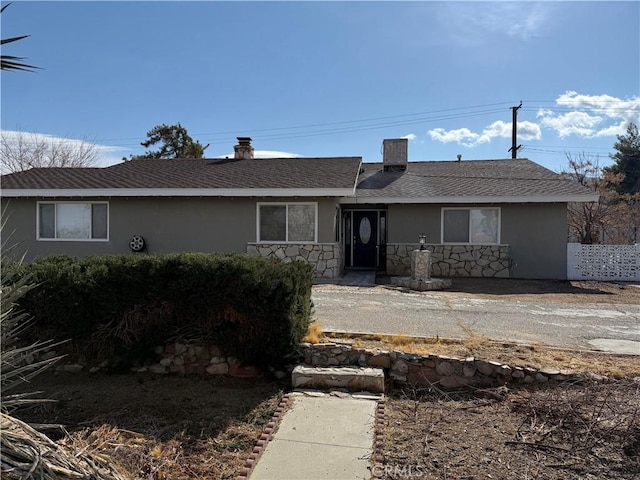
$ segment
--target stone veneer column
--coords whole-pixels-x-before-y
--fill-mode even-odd
[[[428,250],[418,250],[420,249],[412,251],[412,261],[411,276],[413,280],[428,281],[431,277],[431,252]]]

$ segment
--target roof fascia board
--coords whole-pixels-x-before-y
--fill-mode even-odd
[[[340,204],[370,204],[374,203],[393,204],[456,204],[479,203],[554,203],[577,202],[593,202],[598,201],[599,197],[597,194],[589,194],[585,195],[575,194],[573,195],[507,196],[447,197],[379,197],[373,196],[345,198],[340,199]]]
[[[145,189],[141,188],[114,188],[110,189],[4,189],[0,192],[0,196],[9,198],[26,197],[141,197],[319,197],[348,197],[354,195],[354,188],[290,188],[268,189],[259,188],[227,189],[192,188],[186,189],[170,188]]]

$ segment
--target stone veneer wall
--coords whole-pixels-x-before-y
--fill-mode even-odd
[[[509,245],[426,245],[425,248],[431,252],[432,270],[432,277],[490,277],[509,278],[511,258]],[[395,276],[411,276],[411,255],[413,250],[419,249],[419,244],[387,244],[386,269],[388,275]]]
[[[315,344],[303,343],[298,347],[306,365],[321,367],[335,367],[354,366],[384,368],[386,376],[397,382],[421,386],[430,386],[436,384],[445,388],[456,388],[476,386],[492,386],[510,383],[544,383],[554,380],[558,381],[582,378],[586,376],[552,369],[536,369],[525,367],[513,367],[497,362],[481,360],[470,357],[462,359],[433,355],[423,355],[406,352],[362,349],[335,343]],[[604,380],[605,378],[593,374],[592,379]]]
[[[604,381],[608,378],[592,374],[575,374],[552,369],[536,369],[525,367],[514,367],[498,362],[481,360],[470,357],[463,359],[434,355],[423,355],[398,351],[373,350],[353,347],[349,345],[334,343],[323,343],[319,344],[301,343],[297,349],[305,365],[317,367],[368,367],[384,369],[386,377],[396,382],[422,386],[438,385],[444,388],[455,388],[502,385],[508,383],[545,383],[550,381],[577,380],[587,378]],[[222,349],[214,345],[201,345],[177,342],[156,347],[157,363],[131,368],[134,372],[142,373],[184,375],[227,375],[239,377],[253,377],[261,373],[253,367],[243,366],[236,358],[225,355]],[[86,369],[86,365],[76,363],[56,366],[56,372],[78,373]],[[106,368],[108,361],[88,369],[91,374]],[[273,371],[276,378],[283,379],[289,376],[285,371]]]
[[[337,243],[309,244],[277,244],[251,243],[247,245],[246,250],[248,254],[264,257],[272,257],[279,258],[286,262],[290,262],[294,260],[302,260],[311,264],[314,268],[316,278],[321,279],[335,279],[340,277],[343,267],[342,253],[341,245]]]

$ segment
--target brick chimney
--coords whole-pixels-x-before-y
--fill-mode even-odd
[[[234,159],[254,159],[254,149],[251,145],[251,137],[237,137],[238,145],[234,145]]]

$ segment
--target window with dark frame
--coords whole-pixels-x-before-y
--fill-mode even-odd
[[[263,203],[258,205],[259,214],[258,237],[259,242],[316,243],[316,230],[317,204],[298,204],[290,203],[277,204]]]
[[[499,230],[500,228],[500,208],[444,208],[442,211],[442,242],[456,244],[498,244],[500,240]]]
[[[37,239],[42,240],[108,240],[108,204],[104,202],[39,202],[38,207],[38,226]]]

